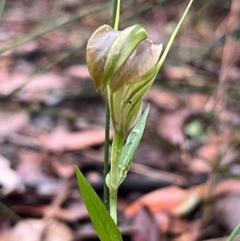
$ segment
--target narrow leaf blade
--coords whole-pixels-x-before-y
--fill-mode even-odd
[[[159,71],[162,66],[172,45],[175,38],[185,18],[193,2],[193,0],[190,0],[184,12],[175,29],[171,36],[163,53],[160,59],[157,64],[158,69]]]
[[[120,162],[120,184],[122,183],[126,176],[129,169],[130,169],[131,163],[137,148],[140,142],[144,131],[147,118],[150,108],[149,104],[141,117],[129,135],[121,153]]]
[[[85,205],[88,211],[91,220],[99,238],[102,241],[122,241],[122,237],[120,232],[117,226],[100,199],[94,190],[88,182],[87,180],[78,168],[77,166],[76,168],[76,174],[80,191]]]

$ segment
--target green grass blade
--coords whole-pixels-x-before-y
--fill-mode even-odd
[[[234,239],[237,235],[238,234],[240,233],[240,225],[239,223],[228,238],[227,241],[233,241]]]
[[[193,0],[190,0],[179,22],[178,23],[178,24],[170,38],[162,56],[159,61],[157,65],[158,69],[160,69],[164,62],[170,49],[175,38],[185,18],[193,2]]]

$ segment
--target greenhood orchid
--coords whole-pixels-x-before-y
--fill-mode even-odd
[[[87,45],[87,62],[88,68],[96,89],[103,91],[107,89],[112,122],[115,132],[121,132],[125,133],[132,128],[140,116],[142,111],[142,100],[143,96],[151,86],[158,71],[155,67],[159,60],[162,49],[162,44],[155,44],[147,38],[147,33],[141,25],[135,25],[127,28],[122,31],[113,30],[109,25],[103,25],[94,32]]]
[[[96,89],[107,94],[107,100],[105,133],[106,138],[105,145],[105,156],[104,169],[105,185],[109,190],[109,196],[104,194],[104,206],[93,189],[77,167],[76,172],[80,190],[91,219],[98,235],[101,241],[122,241],[122,237],[117,225],[117,198],[118,188],[124,180],[129,170],[135,153],[142,137],[144,131],[147,118],[150,109],[149,104],[142,115],[142,100],[144,95],[151,86],[165,60],[167,55],[183,21],[189,10],[193,0],[189,0],[189,3],[162,53],[162,44],[155,44],[149,39],[145,30],[141,25],[134,25],[121,31],[117,31],[119,23],[120,11],[120,0],[114,0],[113,17],[113,25],[114,29],[107,25],[103,25],[96,30],[90,38],[87,45],[87,57],[86,55],[88,69]],[[115,131],[112,144],[110,172],[108,168],[109,164],[108,159],[109,143],[108,139],[109,135],[109,108],[113,127]],[[110,216],[105,208],[110,210]]]

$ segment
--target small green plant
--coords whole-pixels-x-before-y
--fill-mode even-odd
[[[191,0],[170,39],[162,55],[162,44],[154,44],[148,37],[144,28],[139,24],[128,27],[122,31],[118,31],[120,6],[120,0],[114,2],[114,19],[113,28],[107,25],[103,25],[95,31],[89,40],[87,46],[87,63],[89,71],[96,89],[107,94],[107,106],[109,107],[112,123],[115,133],[113,140],[111,156],[111,165],[110,172],[107,173],[105,182],[109,189],[109,203],[110,215],[106,208],[103,204],[93,189],[89,184],[79,169],[76,167],[76,173],[81,194],[97,234],[101,241],[118,241],[122,240],[121,234],[117,226],[117,198],[118,188],[124,180],[130,168],[134,154],[140,142],[145,126],[150,107],[148,106],[142,115],[142,100],[144,95],[151,86],[161,67],[167,55],[177,33],[193,1]],[[108,203],[108,199],[104,201]]]

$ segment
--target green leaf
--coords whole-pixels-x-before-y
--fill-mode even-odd
[[[135,152],[140,142],[145,128],[146,122],[147,117],[149,112],[150,107],[149,104],[141,117],[129,135],[125,144],[122,150],[120,160],[119,168],[120,172],[120,176],[119,185],[122,183],[126,176],[128,171],[129,171]]]
[[[146,39],[148,38],[147,34],[145,30],[141,25],[137,24],[127,28],[120,32],[120,33],[114,42],[108,54],[108,56],[105,64],[104,71],[103,86],[105,87],[109,84],[110,80],[113,85],[114,92],[115,90],[116,92],[117,88],[121,88],[126,83],[112,83],[112,79],[119,69],[125,62],[133,52],[139,44],[141,42]]]
[[[240,223],[239,223],[232,232],[230,236],[228,237],[227,241],[234,241],[235,237],[240,233]]]
[[[122,237],[120,232],[117,226],[108,212],[100,199],[94,190],[88,182],[87,180],[78,168],[77,166],[75,169],[79,187],[84,203],[88,211],[91,220],[99,238],[102,241],[122,241]]]

